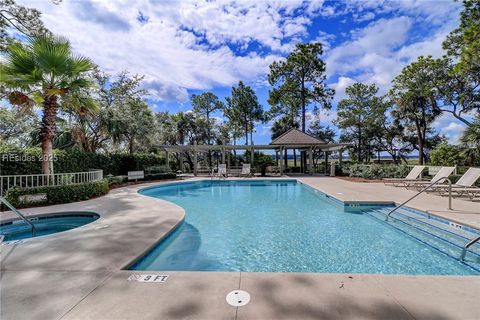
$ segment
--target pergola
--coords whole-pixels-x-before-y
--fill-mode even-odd
[[[276,159],[279,160],[279,170],[282,176],[284,169],[283,160],[283,154],[286,149],[297,149],[308,153],[308,169],[309,174],[313,174],[313,158],[315,150],[320,150],[326,153],[326,163],[328,159],[327,151],[339,151],[339,161],[342,162],[342,150],[349,145],[340,143],[326,143],[297,129],[293,128],[275,139],[268,145],[200,145],[196,144],[190,145],[163,145],[158,146],[165,151],[167,156],[167,166],[169,163],[169,153],[178,153],[180,161],[180,170],[183,171],[182,153],[193,153],[193,172],[195,176],[198,174],[198,153],[205,153],[211,151],[216,151],[221,153],[222,163],[226,163],[226,154],[236,150],[241,150],[250,151],[250,163],[254,163],[254,151],[270,150],[274,150],[276,154]],[[228,163],[231,161],[229,157]]]

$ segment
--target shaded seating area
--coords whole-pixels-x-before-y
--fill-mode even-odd
[[[244,164],[250,164],[250,169],[249,176],[262,171],[254,166],[254,160],[255,154],[262,151],[273,152],[275,166],[271,166],[267,172],[282,176],[285,171],[286,158],[285,157],[286,151],[292,149],[300,151],[303,155],[303,160],[302,173],[310,175],[314,173],[314,158],[318,151],[323,151],[325,155],[325,164],[328,165],[328,154],[332,152],[338,152],[340,164],[342,160],[342,151],[350,144],[338,143],[326,143],[297,129],[293,128],[277,138],[267,145],[229,145],[225,144],[217,145],[207,145],[201,144],[185,145],[164,145],[158,146],[166,152],[167,166],[170,164],[170,155],[174,152],[181,173],[189,172],[195,176],[207,174],[214,175],[218,173],[220,164],[226,164],[226,175],[244,175]],[[220,156],[218,162],[210,167],[200,166],[199,156],[214,153]],[[245,158],[241,168],[238,168],[232,160],[232,153],[236,153],[236,151],[242,151],[249,154]],[[193,167],[186,171],[184,160],[187,156]]]

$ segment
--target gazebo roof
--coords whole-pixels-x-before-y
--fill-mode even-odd
[[[291,146],[298,145],[325,145],[325,142],[301,131],[295,128],[292,128],[287,131],[272,141],[270,145],[287,145]]]

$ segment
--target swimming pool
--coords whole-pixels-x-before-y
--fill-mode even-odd
[[[68,213],[62,213],[40,216],[28,219],[34,224],[36,231],[36,237],[48,235],[73,229],[94,221],[99,218],[99,215],[93,213],[75,212]],[[4,241],[20,240],[32,237],[31,227],[25,222],[21,220],[15,220],[0,224],[0,235],[4,235]]]
[[[425,220],[419,216],[418,222],[401,217],[415,214],[411,212],[400,212],[388,224],[384,219],[387,208],[383,206],[362,207],[358,206],[346,209],[344,204],[294,180],[265,180],[213,181],[209,180],[173,184],[144,189],[140,194],[167,200],[183,207],[186,211],[185,221],[171,234],[135,263],[131,268],[135,270],[171,270],[274,272],[311,272],[452,275],[469,275],[478,274],[479,250],[475,247],[467,254],[466,262],[459,261],[461,249],[457,244],[470,237],[465,230],[457,234],[450,227],[422,226]]]

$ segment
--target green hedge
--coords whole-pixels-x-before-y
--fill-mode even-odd
[[[175,179],[176,177],[176,173],[171,172],[169,173],[164,173],[146,174],[144,180],[160,180],[171,179]]]
[[[21,208],[22,207],[27,207],[37,205],[50,205],[74,202],[86,200],[106,194],[109,190],[108,181],[105,179],[99,181],[83,183],[82,184],[58,186],[49,186],[33,188],[13,188],[8,190],[6,194],[6,198],[13,206]],[[20,199],[21,196],[28,195],[38,195],[41,194],[45,194],[47,198],[43,201],[36,201],[30,202],[25,199]]]
[[[358,177],[366,179],[377,179],[390,178],[405,177],[409,173],[410,169],[405,165],[383,165],[373,164],[369,165],[361,164],[352,164],[348,166],[344,166],[340,169],[342,173],[347,174],[351,177]]]
[[[161,173],[153,173],[149,174],[145,173],[145,178],[139,181],[165,180],[166,179],[175,179],[176,177],[176,173],[170,172],[163,172]],[[112,177],[107,177],[109,186],[116,185],[120,185],[128,182],[128,176],[110,176]]]
[[[146,168],[165,165],[165,158],[157,154],[149,154],[143,153],[129,154],[121,153],[103,154],[73,150],[54,150],[54,168],[56,173],[82,172],[91,169],[102,169],[105,175],[111,174],[116,176],[119,175],[126,175],[128,171],[132,171],[145,170]],[[41,148],[20,148],[4,145],[0,145],[0,175],[10,175],[37,174],[41,173]]]

